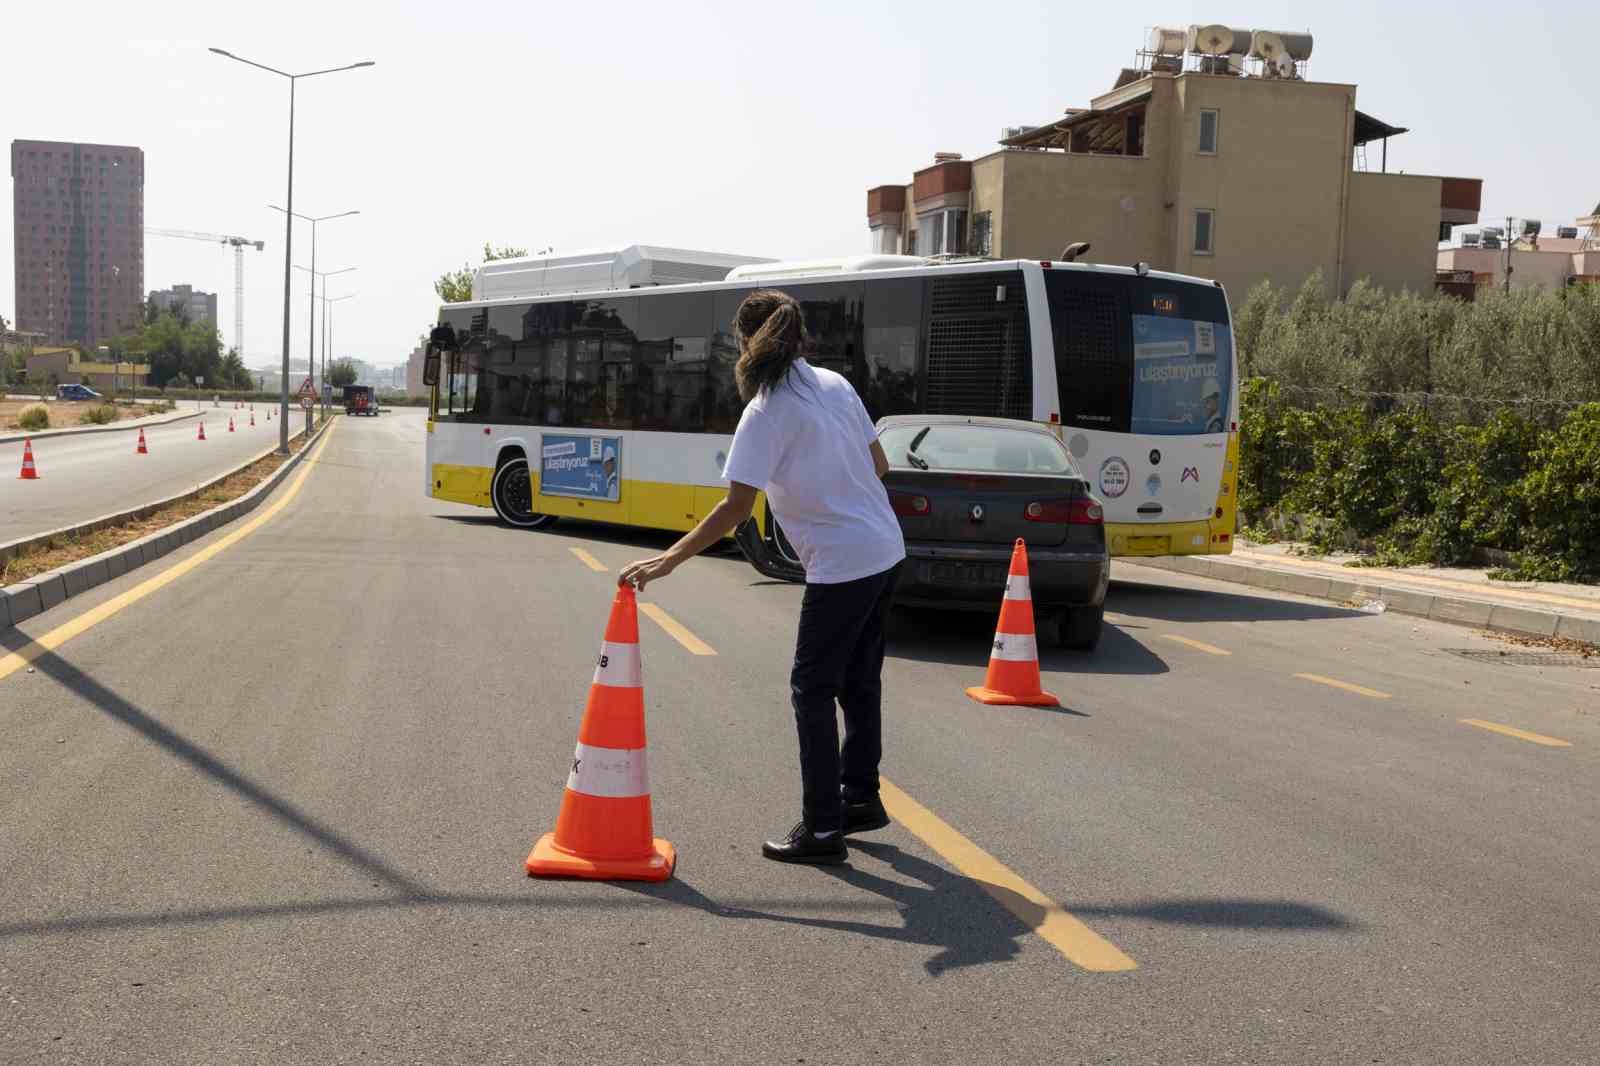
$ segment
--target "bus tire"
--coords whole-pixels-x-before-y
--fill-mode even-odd
[[[1056,620],[1057,632],[1057,645],[1062,648],[1084,651],[1093,651],[1098,644],[1103,628],[1104,607],[1100,605],[1065,608],[1058,613]]]
[[[753,518],[748,519],[735,530],[735,541],[747,559],[758,572],[769,579],[803,584],[805,577],[804,569],[784,559],[771,543],[772,537],[776,532],[776,524],[769,511],[767,515],[769,534],[764,537]]]
[[[531,511],[531,485],[528,474],[528,464],[525,457],[516,456],[501,464],[496,471],[491,486],[491,500],[496,514],[502,522],[515,528],[532,529],[542,528],[552,523],[556,516]]]

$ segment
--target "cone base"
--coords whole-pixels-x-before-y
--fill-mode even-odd
[[[1060,706],[1060,701],[1054,694],[1041,690],[1038,694],[1029,696],[1019,696],[993,690],[980,686],[966,688],[966,694],[973,700],[988,705],[1047,706]]]
[[[540,839],[526,860],[525,867],[530,877],[557,877],[602,880],[664,881],[671,877],[675,867],[675,848],[670,842],[659,838],[653,839],[653,853],[648,857],[636,859],[586,859],[558,849],[554,844],[554,833],[548,833]]]

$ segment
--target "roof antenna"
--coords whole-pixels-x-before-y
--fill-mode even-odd
[[[1069,263],[1074,262],[1076,258],[1087,253],[1091,247],[1090,242],[1073,242],[1065,247],[1060,255],[1060,261]]]

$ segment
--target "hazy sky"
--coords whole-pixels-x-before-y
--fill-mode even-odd
[[[211,44],[284,70],[304,71],[372,58],[377,67],[301,81],[297,96],[295,210],[308,214],[363,213],[319,226],[318,269],[360,268],[328,283],[330,295],[358,293],[334,312],[337,350],[379,364],[400,363],[437,308],[431,280],[475,255],[485,240],[567,251],[647,242],[787,258],[866,251],[865,189],[908,178],[938,150],[988,153],[1005,125],[1040,124],[1108,89],[1152,25],[1203,22],[1313,32],[1312,79],[1357,83],[1360,109],[1413,131],[1390,142],[1389,169],[1484,178],[1484,221],[1509,213],[1566,225],[1600,201],[1600,85],[1583,38],[1595,8],[1577,0],[1433,4],[1405,0],[1292,3],[881,3],[624,2],[584,3],[80,3],[8,4],[1,137],[130,144],[146,152],[146,224],[267,240],[266,252],[246,251],[246,361],[274,365],[281,345],[284,224],[266,205],[284,202],[288,82],[206,52]],[[224,340],[232,342],[232,252],[222,246],[151,236],[146,243],[146,288],[185,282],[220,293]],[[295,272],[292,353],[301,357],[306,341],[306,275]],[[0,255],[0,313],[14,321],[13,256]],[[295,262],[308,262],[309,228],[296,224]],[[4,248],[13,248],[9,195],[0,222]]]

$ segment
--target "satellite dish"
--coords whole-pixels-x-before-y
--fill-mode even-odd
[[[1277,34],[1269,31],[1257,30],[1252,33],[1250,45],[1250,56],[1271,62],[1288,55],[1284,40]]]
[[[1194,28],[1193,51],[1206,55],[1217,56],[1227,55],[1232,49],[1235,33],[1224,25],[1207,25]]]

